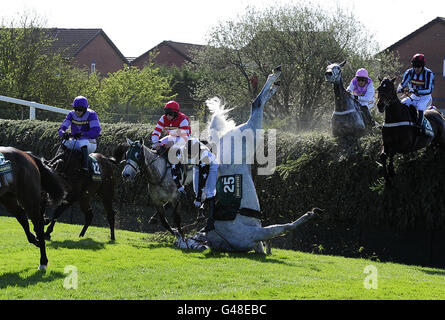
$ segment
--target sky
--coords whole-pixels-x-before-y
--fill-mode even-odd
[[[125,57],[137,57],[166,40],[197,44],[206,44],[209,31],[221,21],[236,20],[237,16],[242,15],[249,5],[259,9],[269,7],[274,4],[286,5],[303,2],[316,4],[327,10],[338,6],[351,12],[365,27],[382,49],[386,48],[437,17],[445,17],[445,0],[344,0],[217,0],[132,0],[127,2],[122,0],[77,0],[73,1],[59,0],[16,0],[1,2],[0,20],[10,21],[24,14],[39,17],[46,27],[70,28],[101,28],[122,53]]]

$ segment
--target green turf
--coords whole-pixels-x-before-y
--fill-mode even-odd
[[[252,253],[245,254],[198,252],[175,249],[172,244],[174,239],[157,234],[153,235],[117,230],[115,242],[109,242],[109,229],[90,227],[85,238],[77,238],[82,226],[57,223],[51,242],[46,242],[49,264],[46,272],[38,271],[39,251],[35,246],[28,244],[22,228],[14,218],[0,217],[0,299],[154,299],[158,300],[177,299],[259,299],[283,300],[294,299],[445,299],[445,270],[322,255],[275,249],[269,257]],[[365,273],[365,267],[373,265],[377,271],[375,289],[365,289],[366,277],[375,275]],[[64,273],[66,267],[68,272],[73,265],[77,271],[77,289],[68,289],[76,283],[71,280],[74,272]]]

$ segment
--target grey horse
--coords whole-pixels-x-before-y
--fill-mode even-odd
[[[151,149],[144,145],[143,139],[136,141],[132,141],[127,138],[127,142],[119,144],[113,153],[116,161],[121,162],[125,155],[125,166],[122,172],[122,178],[132,181],[136,175],[142,172],[148,183],[148,192],[156,210],[155,214],[150,220],[154,219],[155,215],[159,216],[161,224],[171,233],[176,236],[183,235],[181,228],[180,203],[180,196],[171,174],[166,157],[156,151]],[[173,208],[173,215],[175,224],[178,229],[173,229],[167,221],[164,207],[169,202]],[[184,174],[183,186],[189,184],[193,178],[191,169],[187,168]]]
[[[226,187],[230,190],[230,183],[237,181],[232,177],[240,177],[238,188],[240,192],[239,211],[235,213],[233,218],[224,218],[225,212],[220,212],[219,217],[215,214],[214,230],[204,233],[199,233],[193,237],[186,239],[179,238],[174,244],[181,248],[186,248],[202,250],[208,247],[214,250],[233,252],[247,252],[253,250],[258,253],[265,253],[263,242],[295,229],[318,213],[320,213],[319,209],[308,212],[292,223],[274,225],[262,227],[259,215],[260,207],[255,187],[252,179],[250,158],[262,144],[256,136],[256,132],[262,128],[263,110],[266,103],[272,97],[279,87],[278,79],[281,73],[281,68],[277,67],[269,76],[262,90],[252,104],[251,116],[247,122],[235,127],[233,122],[226,119],[227,111],[216,99],[206,102],[213,115],[209,127],[209,140],[211,144],[217,147],[217,155],[220,161],[219,174],[219,182],[227,181],[227,185],[219,191],[217,185],[217,198],[219,192],[223,193]]]
[[[342,79],[341,68],[346,64],[346,60],[341,63],[332,63],[327,66],[325,73],[325,79],[333,84],[335,96],[335,108],[331,118],[332,134],[337,137],[346,137],[363,135],[366,131],[366,126],[359,103],[355,100],[351,94],[345,90]]]

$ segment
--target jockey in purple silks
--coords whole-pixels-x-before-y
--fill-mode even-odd
[[[74,111],[69,112],[58,131],[59,136],[63,138],[63,145],[70,149],[80,150],[82,154],[82,173],[88,174],[88,154],[95,152],[97,146],[96,139],[99,135],[101,131],[101,128],[97,114],[94,110],[89,109],[89,104],[87,98],[79,96],[74,99],[72,104]],[[71,134],[69,134],[65,131],[71,126]],[[75,139],[68,139],[71,137]]]
[[[347,91],[351,93],[361,106],[361,109],[364,114],[364,119],[370,124],[375,124],[370,113],[371,110],[374,106],[374,100],[375,92],[373,84],[367,70],[363,68],[357,70],[355,77],[351,81],[350,85],[348,86]]]

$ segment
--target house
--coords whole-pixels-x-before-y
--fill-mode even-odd
[[[49,29],[45,29],[53,40],[52,47],[54,50],[62,52],[64,57],[73,59],[75,65],[82,68],[85,67],[91,72],[97,72],[104,76],[123,68],[124,64],[130,64],[127,60],[102,29],[72,29],[53,28]]]
[[[175,66],[180,67],[184,65],[185,63],[193,61],[193,55],[194,51],[199,50],[204,48],[205,46],[201,45],[185,43],[170,41],[164,41],[159,44],[153,48],[136,58],[131,61],[131,66],[135,66],[141,68],[148,62],[151,54],[157,52],[157,56],[153,60],[153,62],[158,65]]]
[[[441,17],[437,17],[417,30],[413,32],[384,50],[384,51],[397,52],[400,58],[400,63],[404,66],[400,72],[401,76],[405,70],[411,67],[410,61],[413,55],[417,53],[422,53],[425,55],[426,67],[432,70],[435,75],[435,86],[433,92],[433,105],[442,110],[445,110],[445,18]],[[402,80],[401,77],[397,80]]]

